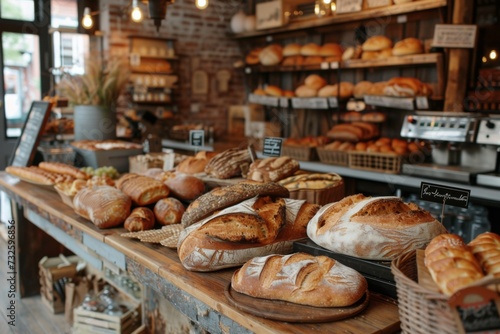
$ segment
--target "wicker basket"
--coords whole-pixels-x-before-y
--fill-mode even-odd
[[[402,162],[405,157],[401,155],[373,152],[365,152],[349,151],[349,161],[348,166],[352,168],[367,170],[372,171],[388,173],[392,173],[396,174],[400,172]]]
[[[318,156],[316,151],[316,147],[311,147],[291,146],[283,145],[282,150],[282,155],[284,156],[288,156],[296,160],[303,161],[314,161],[318,160]]]
[[[312,189],[302,188],[298,189],[290,190],[290,198],[294,199],[305,200],[310,203],[324,205],[329,203],[338,201],[345,197],[345,185],[343,180],[340,180],[336,185],[329,187],[321,189]]]
[[[347,166],[349,161],[348,152],[346,151],[340,151],[328,149],[326,149],[322,147],[317,147],[317,152],[319,159],[322,163],[331,164],[341,166]]]

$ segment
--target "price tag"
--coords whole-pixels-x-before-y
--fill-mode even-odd
[[[266,137],[265,139],[264,137],[263,148],[263,155],[273,157],[277,157],[281,155],[281,152],[283,139],[278,137]]]
[[[408,19],[406,15],[398,15],[397,18],[397,23],[406,23]]]
[[[490,333],[497,332],[500,327],[499,300],[495,292],[484,287],[479,286],[461,289],[451,296],[448,303],[453,311],[455,319],[457,323],[461,333]]]
[[[477,25],[469,25],[447,24],[436,24],[435,27],[433,40],[432,45],[434,47],[457,48],[474,48],[476,44],[477,29]]]
[[[337,108],[339,106],[338,99],[337,97],[329,97],[328,99],[328,103],[331,108]]]
[[[338,69],[339,67],[339,62],[337,61],[333,62],[330,63],[330,68],[333,69]]]
[[[420,199],[428,201],[437,203],[441,203],[464,208],[467,208],[468,206],[470,194],[470,190],[466,189],[444,186],[430,183],[422,182],[420,188]]]
[[[288,108],[289,106],[289,98],[284,97],[280,97],[282,98],[279,98],[279,106],[282,107]]]
[[[423,96],[420,96],[416,97],[416,105],[417,109],[429,109],[429,106],[427,97]]]
[[[189,135],[189,142],[191,146],[198,146],[196,147],[204,146],[204,139],[205,131],[203,130],[190,130]]]
[[[336,14],[358,12],[362,10],[362,6],[363,0],[337,0]]]
[[[395,97],[381,96],[365,95],[364,98],[365,103],[371,105],[392,108],[408,110],[413,110],[414,108],[413,98]]]
[[[327,98],[322,98],[316,97],[318,98],[292,98],[292,104],[293,108],[298,109],[328,109],[328,102]]]
[[[324,70],[329,69],[329,65],[328,62],[321,62],[320,67],[320,68]]]

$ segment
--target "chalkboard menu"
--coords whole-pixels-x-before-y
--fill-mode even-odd
[[[11,157],[9,165],[26,167],[31,165],[39,142],[39,136],[45,126],[46,123],[50,114],[49,111],[51,108],[51,103],[42,101],[34,101],[32,104],[26,120],[23,127],[21,135],[18,139],[15,150]]]
[[[281,155],[281,151],[283,139],[282,138],[272,137],[266,137],[265,139],[264,137],[263,150],[263,155],[270,157],[277,157]]]

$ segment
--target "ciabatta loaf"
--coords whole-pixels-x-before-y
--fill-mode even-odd
[[[255,297],[276,300],[280,300],[318,307],[344,307],[349,306],[360,300],[367,291],[367,283],[365,278],[355,270],[340,263],[335,260],[325,256],[314,256],[303,253],[297,253],[286,255],[270,255],[251,259],[233,274],[231,285],[235,291]]]
[[[500,237],[497,233],[487,232],[479,235],[472,240],[469,244],[469,246],[476,259],[478,260],[485,274],[492,275],[496,277],[500,277]]]
[[[180,233],[178,248],[178,254],[181,262],[186,269],[194,271],[212,271],[241,265],[253,257],[271,254],[283,254],[291,252],[293,241],[306,237],[306,225],[320,207],[303,201],[266,197],[255,197],[227,208],[199,222],[189,226]]]
[[[426,211],[411,203],[405,203],[398,197],[389,196],[385,197],[366,197],[360,193],[345,198],[337,202],[325,205],[318,212],[308,225],[307,232],[309,238],[319,245],[335,252],[365,259],[390,261],[403,253],[414,249],[423,248],[436,236],[447,231],[442,224],[434,218]]]
[[[94,186],[96,187],[84,188],[78,192],[73,199],[73,205],[76,213],[81,216],[93,222],[98,228],[108,228],[115,227],[122,224],[129,215],[131,208],[131,199],[121,191],[111,186]]]
[[[443,234],[434,238],[425,249],[424,263],[436,284],[439,288],[441,292],[447,295],[451,295],[455,292],[471,284],[480,279],[484,276],[479,263],[468,246],[464,242],[460,236],[453,234]]]

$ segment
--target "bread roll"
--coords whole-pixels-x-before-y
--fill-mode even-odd
[[[175,177],[169,178],[164,181],[164,184],[168,187],[170,191],[170,195],[184,201],[189,201],[193,200],[197,198],[204,193],[205,189],[205,183],[200,179],[192,175],[186,174],[176,174]]]
[[[249,172],[246,179],[262,182],[275,182],[294,174],[299,168],[299,162],[287,156],[282,156],[278,157],[270,157],[256,160],[250,165]]]
[[[363,53],[361,55],[361,59],[363,60],[367,60],[378,59],[380,51],[363,51]]]
[[[382,35],[377,35],[369,38],[362,44],[362,50],[365,51],[380,51],[385,49],[392,48],[393,44],[391,40],[387,37]]]
[[[380,51],[378,51],[377,58],[378,59],[385,59],[389,58],[393,55],[392,52],[392,48],[388,48]]]
[[[289,56],[284,58],[281,64],[283,66],[300,66],[304,64],[305,58],[306,57],[299,55],[295,55],[297,56]]]
[[[260,88],[256,88],[253,92],[253,94],[258,95],[264,96],[267,95],[264,89]]]
[[[314,43],[310,43],[303,45],[300,50],[300,54],[304,56],[319,56],[320,51],[321,47],[318,44]]]
[[[149,230],[153,228],[155,224],[155,216],[153,212],[150,208],[144,207],[138,207],[134,209],[126,219],[124,223],[124,228],[130,232],[135,232],[140,231]]]
[[[396,77],[389,80],[384,90],[384,95],[390,96],[405,97],[410,97],[417,96],[421,89],[422,83],[418,79],[407,77]]]
[[[137,206],[145,206],[156,203],[159,199],[167,197],[169,194],[169,188],[162,182],[152,178],[132,173],[128,173],[117,180],[116,187],[131,198],[133,202]]]
[[[475,257],[478,261],[485,274],[489,275],[493,275],[495,277],[500,277],[500,237],[498,234],[490,232],[485,232],[475,237],[469,244],[471,250]]]
[[[350,111],[342,114],[341,115],[341,120],[345,122],[360,121],[362,116],[361,115],[359,112],[354,111]]]
[[[180,162],[175,168],[178,172],[186,174],[195,174],[203,172],[206,165],[211,158],[217,154],[214,152],[200,151],[194,156],[189,157]]]
[[[348,82],[341,82],[340,84],[328,85],[325,86],[318,91],[318,96],[323,97],[329,97],[331,96],[338,97],[341,99],[346,99],[352,96],[353,90],[354,87],[352,83]]]
[[[173,197],[168,197],[159,200],[155,205],[153,209],[154,215],[159,224],[164,225],[179,224],[185,211],[184,205],[177,199]]]
[[[350,47],[346,48],[342,55],[342,60],[345,61],[355,59],[359,59],[361,56],[362,52],[362,48],[361,46],[358,46],[354,47]]]
[[[342,48],[339,44],[335,43],[326,43],[321,46],[321,47],[319,51],[319,55],[325,57],[335,57],[340,62],[343,52]]]
[[[295,92],[291,90],[283,90],[283,96],[285,97],[292,98],[290,97],[295,97]]]
[[[284,57],[287,57],[300,55],[301,47],[301,45],[296,43],[291,43],[286,45],[285,45],[282,52]]]
[[[302,65],[317,65],[321,64],[324,60],[324,58],[320,56],[309,56],[305,57]]]
[[[325,86],[327,83],[325,79],[320,76],[316,74],[310,74],[305,78],[304,83],[307,87],[311,88],[317,91],[318,90]]]
[[[261,65],[267,66],[278,65],[282,60],[283,59],[282,48],[280,45],[276,44],[272,44],[261,50],[258,56],[260,61]]]
[[[433,238],[425,250],[424,263],[440,291],[448,296],[478,280],[484,276],[477,260],[469,248],[460,236],[453,234],[443,234]]]
[[[414,249],[423,248],[436,236],[446,232],[445,228],[428,212],[411,203],[404,203],[400,198],[391,196],[381,197],[366,197],[360,193],[345,198],[337,202],[325,205],[318,212],[308,225],[307,234],[316,244],[335,252],[365,259],[389,261],[404,253]]]
[[[264,90],[266,94],[270,96],[280,97],[284,94],[283,93],[280,87],[273,85],[267,85]]]
[[[384,82],[377,82],[367,89],[367,91],[365,95],[370,95],[379,96],[384,95],[384,92],[387,85],[387,82],[383,81]]]
[[[262,48],[256,48],[249,52],[249,53],[245,58],[245,60],[246,64],[251,65],[256,65],[260,63],[259,55],[262,50]]]
[[[416,38],[410,37],[397,42],[394,46],[392,50],[392,55],[396,56],[400,56],[414,54],[419,54],[423,53],[423,48],[422,44],[420,40]]]
[[[306,237],[305,231],[307,223],[320,206],[286,198],[274,198],[261,196],[251,198],[221,211],[188,227],[182,231],[179,239],[178,250],[179,259],[186,269],[194,271],[212,271],[241,265],[253,257],[271,254],[283,254],[291,252],[293,241]]]
[[[266,196],[266,195],[284,197],[289,197],[289,191],[285,188],[277,184],[271,182],[267,183],[246,180],[233,185],[213,189],[209,192],[202,195],[192,202],[187,208],[185,213],[182,218],[182,222],[183,226],[189,226],[217,211],[240,202],[246,199],[259,195]]]
[[[318,92],[316,89],[309,87],[305,85],[301,85],[295,89],[295,95],[298,97],[307,98],[312,97],[316,97]]]
[[[353,96],[358,99],[362,99],[364,96],[369,90],[373,85],[373,83],[369,81],[360,81],[354,86],[353,91]]]
[[[122,224],[129,215],[131,208],[131,201],[130,197],[114,187],[108,186],[97,186],[90,188],[85,188],[78,192],[73,199],[73,204],[75,212],[79,215],[89,220],[98,227],[103,229],[108,228],[115,227]]]
[[[356,142],[360,140],[364,137],[364,131],[362,128],[349,124],[337,124],[332,127],[326,134],[329,138],[336,140],[340,140],[347,141]]]
[[[353,304],[363,297],[367,290],[367,283],[365,278],[355,270],[343,265],[337,261],[325,256],[315,256],[303,253],[296,253],[287,255],[270,255],[263,257],[256,257],[247,262],[232,275],[231,286],[236,291],[254,297],[275,300],[279,300],[318,307],[345,307]]]

